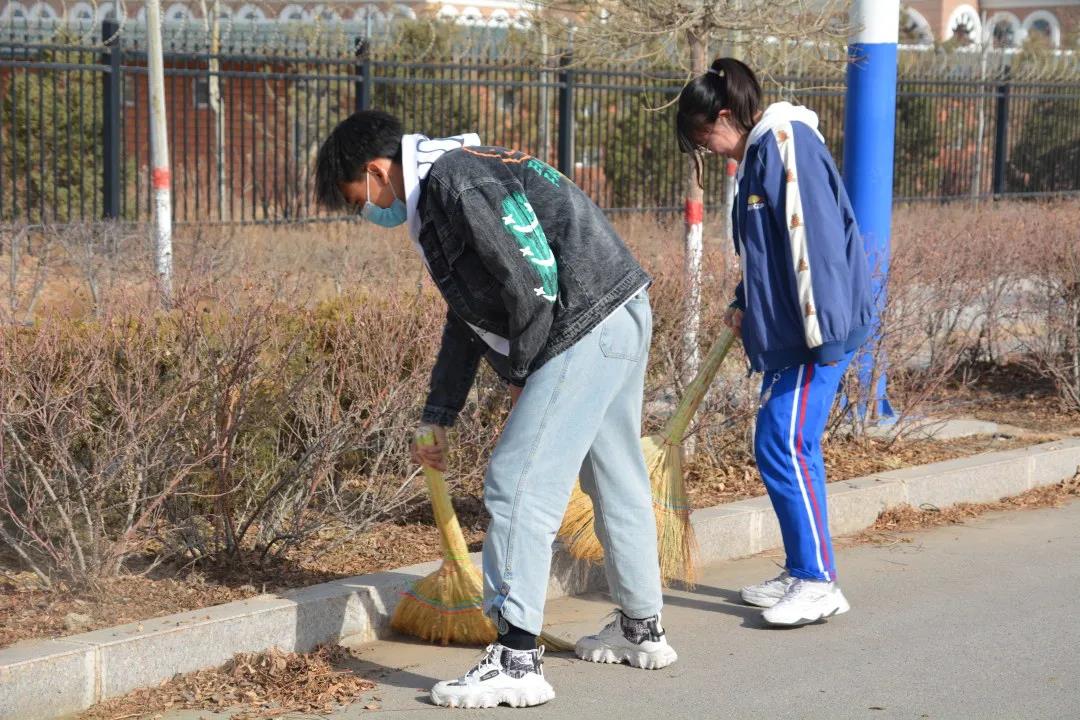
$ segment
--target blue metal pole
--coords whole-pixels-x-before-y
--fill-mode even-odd
[[[886,361],[877,347],[880,336],[880,312],[884,305],[887,273],[889,269],[895,126],[899,0],[853,0],[851,18],[854,33],[850,40],[845,114],[844,179],[863,238],[872,274],[872,285],[877,309],[871,341],[858,358],[861,386],[870,390],[860,409],[884,420],[895,416],[886,396]]]

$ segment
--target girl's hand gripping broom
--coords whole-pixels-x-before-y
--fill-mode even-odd
[[[642,438],[641,444],[652,487],[661,575],[665,583],[676,578],[692,584],[696,578],[696,544],[690,522],[690,508],[685,489],[682,467],[682,444],[692,419],[735,340],[734,334],[726,329],[713,345],[697,375],[686,389],[684,397],[661,434]],[[598,562],[603,559],[603,550],[595,533],[591,499],[576,484],[559,533],[573,556]]]

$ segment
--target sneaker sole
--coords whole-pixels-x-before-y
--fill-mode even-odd
[[[848,612],[850,609],[850,604],[842,597],[841,602],[832,610],[812,618],[800,618],[791,622],[774,620],[770,619],[764,614],[762,616],[766,623],[774,626],[791,627],[800,626],[810,624]]]
[[[493,691],[470,695],[457,696],[453,695],[442,696],[433,690],[430,695],[433,704],[443,707],[466,709],[493,708],[504,704],[515,708],[530,707],[546,703],[555,698],[554,690],[549,688],[533,690],[513,690]]]
[[[627,663],[633,667],[652,670],[665,668],[678,660],[677,654],[670,646],[654,652],[637,651],[628,649],[613,650],[610,646],[603,645],[596,647],[591,647],[579,643],[575,649],[576,656],[582,660],[598,663],[616,664]]]

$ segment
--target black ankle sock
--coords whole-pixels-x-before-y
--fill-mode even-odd
[[[508,630],[506,633],[499,633],[498,643],[510,649],[524,651],[535,650],[537,647],[537,636],[508,623],[507,622]]]

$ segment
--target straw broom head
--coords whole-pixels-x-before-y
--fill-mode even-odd
[[[696,577],[696,545],[690,520],[690,506],[683,479],[681,446],[668,444],[661,435],[642,438],[641,444],[651,482],[661,574],[665,585],[676,579],[692,585]],[[591,498],[576,484],[558,534],[573,557],[598,564],[603,562],[604,552],[595,530],[593,521],[594,511]]]
[[[680,580],[688,586],[693,586],[697,579],[697,545],[690,519],[691,506],[685,488],[682,467],[682,446],[669,443],[663,436],[650,436],[642,440],[642,447],[650,477],[656,523],[657,543],[661,578],[665,586],[674,580]]]
[[[495,641],[497,634],[495,626],[482,610],[483,587],[480,575],[470,558],[463,534],[453,509],[443,473],[425,465],[424,469],[444,556],[442,565],[437,571],[414,583],[402,596],[391,621],[392,627],[399,632],[444,645],[451,644],[483,645]],[[416,437],[419,444],[434,444],[434,433],[421,429]]]
[[[708,390],[720,366],[734,343],[735,335],[729,330],[722,333],[710,350],[697,376],[686,389],[685,396],[668,422],[663,434],[642,438],[641,444],[652,489],[661,576],[666,585],[673,580],[680,580],[692,586],[697,576],[696,557],[697,547],[690,519],[690,503],[686,492],[682,466],[682,443],[693,416]],[[593,526],[593,510],[591,499],[576,484],[559,532],[573,557],[599,563],[603,558],[603,550]]]
[[[399,632],[442,644],[485,645],[498,639],[494,622],[483,613],[483,585],[480,573],[472,562],[446,486],[443,474],[432,468],[424,467],[444,555],[443,563],[437,571],[412,584],[399,601],[391,621],[392,627]],[[550,633],[542,632],[537,640],[551,652],[572,652],[575,644]],[[417,443],[433,445],[434,435],[428,430],[417,434]]]

